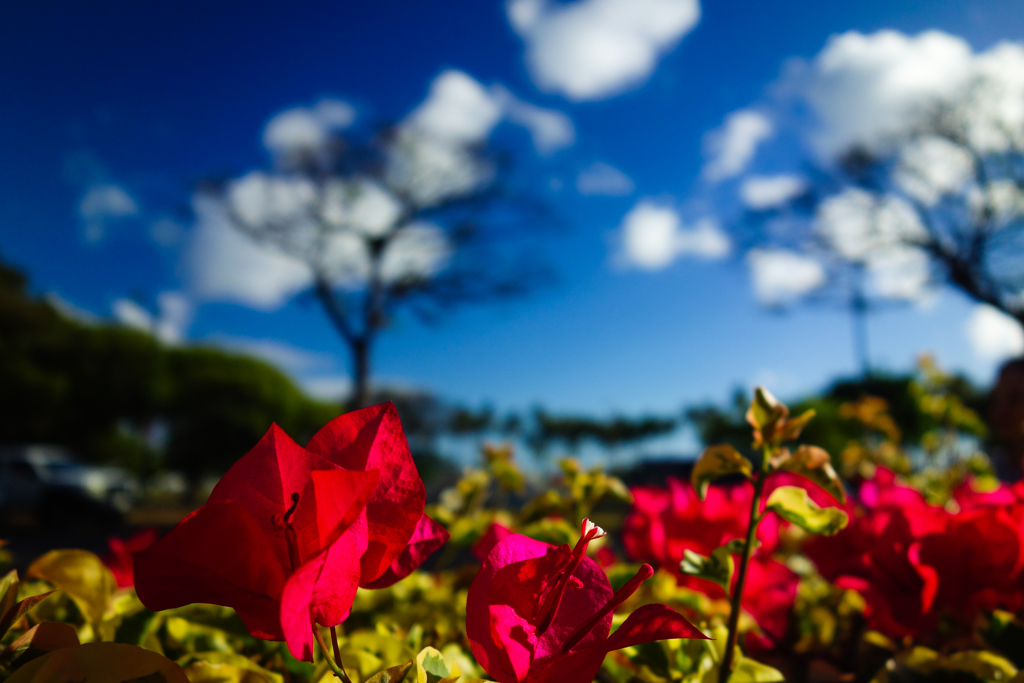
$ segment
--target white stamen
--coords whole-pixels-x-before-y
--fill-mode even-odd
[[[584,519],[583,537],[587,537],[592,530],[596,530],[596,533],[590,537],[593,540],[605,536],[606,532],[600,527],[594,524],[588,519]]]

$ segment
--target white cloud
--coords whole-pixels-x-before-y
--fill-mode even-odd
[[[192,307],[190,302],[181,292],[168,292],[159,293],[157,300],[158,314],[154,316],[151,312],[134,301],[124,298],[115,300],[110,307],[115,319],[123,325],[152,335],[165,344],[176,345],[182,342],[192,318]]]
[[[577,190],[581,195],[590,196],[598,195],[613,196],[625,196],[631,194],[634,190],[635,185],[631,178],[618,169],[606,163],[598,161],[591,164],[577,174],[576,185]]]
[[[359,177],[352,179],[335,179],[327,183],[324,189],[322,199],[318,203],[322,219],[329,225],[339,228],[351,228],[361,235],[372,238],[381,237],[396,227],[402,216],[402,207],[399,201],[376,181]]]
[[[121,186],[111,183],[98,183],[92,185],[88,188],[80,201],[78,208],[79,214],[85,223],[85,236],[87,240],[95,242],[104,237],[107,221],[136,216],[139,212],[139,206],[133,197]]]
[[[335,361],[333,354],[309,351],[279,340],[268,338],[254,338],[220,334],[209,337],[206,341],[220,347],[265,361],[289,373],[299,374],[330,369],[334,367]]]
[[[575,128],[570,118],[558,110],[542,108],[522,101],[501,85],[495,85],[491,88],[494,99],[501,104],[505,119],[528,130],[531,136],[535,150],[544,157],[573,145],[576,139]]]
[[[223,207],[215,198],[199,195],[193,200],[193,207],[197,220],[187,258],[187,268],[193,292],[200,299],[231,301],[264,310],[276,309],[311,283],[312,275],[308,266],[270,246],[257,243],[232,226]]]
[[[503,119],[529,130],[537,153],[548,155],[575,143],[575,130],[571,121],[565,114],[523,102],[502,86],[497,84],[488,89],[464,72],[450,69],[439,74],[431,84],[427,98],[401,122],[389,152],[387,175],[388,184],[404,193],[420,206],[430,206],[471,193],[493,179],[494,168],[475,154],[473,147],[484,142]]]
[[[446,266],[451,253],[451,247],[445,233],[435,225],[427,223],[415,223],[401,228],[388,243],[381,260],[381,277],[385,282],[394,283],[409,279],[420,280],[434,276]]]
[[[118,299],[113,302],[111,306],[115,319],[123,325],[130,328],[148,333],[152,333],[154,326],[154,319],[152,314],[139,304],[129,299]]]
[[[926,237],[926,233],[913,209],[903,199],[887,196],[879,197],[859,188],[850,188],[828,198],[819,205],[815,221],[815,230],[822,239],[843,258],[865,266],[870,291],[885,298],[924,302],[930,294],[931,274],[929,259],[925,253],[912,245]]]
[[[795,68],[783,86],[811,109],[815,127],[808,140],[819,153],[826,157],[858,145],[874,151],[885,151],[895,141],[913,130],[932,104],[957,103],[972,142],[981,149],[1005,148],[1008,134],[1020,140],[1024,114],[1024,47],[1004,42],[982,53],[975,53],[964,39],[938,31],[928,31],[912,37],[889,29],[868,35],[852,31],[833,37],[811,63]]]
[[[626,214],[620,227],[621,245],[620,261],[625,265],[647,270],[658,270],[666,267],[679,257],[689,255],[707,259],[717,259],[728,255],[731,247],[729,239],[712,219],[699,220],[694,227],[689,229],[684,228],[678,213],[670,207],[646,199],[638,202],[630,212]]]
[[[437,76],[431,84],[427,98],[407,116],[402,125],[427,137],[455,144],[475,144],[485,140],[500,120],[502,113],[501,106],[483,86],[467,74],[457,70],[446,70]]]
[[[645,82],[662,56],[696,25],[700,17],[700,6],[698,0],[579,0],[566,4],[543,0],[507,0],[506,9],[510,23],[526,44],[526,63],[533,79],[541,90],[556,92],[576,101],[603,99]]]
[[[747,254],[747,262],[751,272],[755,294],[758,300],[765,305],[780,305],[792,301],[821,287],[825,282],[825,273],[823,267],[816,260],[798,253],[781,249],[754,249]]]
[[[983,360],[998,361],[1024,354],[1024,332],[1017,321],[992,306],[982,304],[975,307],[966,324],[966,332],[974,353]]]
[[[349,103],[338,100],[324,99],[312,107],[296,107],[280,112],[269,120],[264,129],[263,136],[263,145],[282,163],[286,165],[307,155],[319,157],[327,152],[327,146],[333,134],[346,128],[353,123],[356,117],[355,109]]]
[[[799,176],[788,174],[780,174],[771,176],[751,176],[745,179],[740,188],[740,195],[747,207],[756,210],[764,210],[780,206],[804,193],[808,187],[805,179]]]
[[[47,292],[44,297],[46,301],[64,317],[85,325],[93,325],[100,322],[99,316],[67,300],[55,292]]]
[[[324,375],[300,378],[299,382],[305,392],[316,399],[323,401],[337,401],[351,394],[352,388],[352,381],[347,375]]]
[[[774,127],[770,119],[760,112],[749,110],[740,110],[730,114],[721,127],[707,134],[704,140],[704,154],[707,160],[702,171],[703,176],[713,183],[736,176],[743,172],[753,158],[759,144],[774,135]]]

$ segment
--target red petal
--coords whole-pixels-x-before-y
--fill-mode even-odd
[[[404,578],[417,568],[434,552],[440,548],[446,543],[450,536],[445,528],[424,514],[421,518],[406,548],[383,574],[374,581],[362,584],[363,588],[376,589],[385,588]]]
[[[229,606],[236,610],[252,635],[260,638],[281,640],[283,636],[279,619],[279,601],[285,581],[285,572],[267,538],[252,515],[239,503],[229,501],[206,504],[184,520],[163,538],[135,555],[135,586],[140,599],[150,610],[157,611],[199,602]]]
[[[352,605],[359,583],[361,572],[360,558],[365,551],[368,541],[368,530],[365,514],[361,514],[327,550],[324,566],[314,586],[311,606],[315,620],[323,626],[334,626],[345,620]]]
[[[380,483],[367,508],[370,537],[368,549],[362,560],[362,581],[367,584],[379,577],[404,550],[424,510],[425,488],[413,462],[395,406],[391,402],[341,415],[323,427],[307,444],[308,449],[349,470],[380,470]]]
[[[647,604],[635,610],[615,632],[605,642],[605,652],[659,640],[685,638],[694,639],[709,639],[704,634],[681,615],[664,604]]]
[[[360,573],[360,557],[366,546],[367,534],[365,515],[360,515],[329,548],[301,566],[287,581],[281,598],[280,617],[284,637],[292,654],[302,661],[313,662],[313,622],[328,626],[336,625],[347,617],[357,590]]]
[[[326,459],[308,452],[293,441],[281,428],[274,424],[256,446],[234,464],[214,488],[210,497],[209,502],[236,501],[246,508],[267,537],[283,567],[291,567],[283,529],[283,517],[293,505],[292,494],[303,494],[310,480],[311,470],[336,470],[337,466]],[[304,538],[299,545],[309,545]]]
[[[379,477],[377,471],[365,472],[343,470],[339,469],[313,471],[291,519],[299,541],[301,561],[305,561],[327,548],[364,512],[367,503],[378,485]]]
[[[595,679],[601,667],[606,653],[605,649],[599,644],[569,654],[561,653],[536,661],[525,678],[525,683],[589,683]]]

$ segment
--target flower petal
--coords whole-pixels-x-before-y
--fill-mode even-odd
[[[284,638],[278,616],[280,596],[285,583],[285,571],[258,523],[240,503],[228,501],[206,504],[184,520],[163,538],[135,555],[135,581],[137,594],[144,605],[155,612],[198,602],[225,605],[235,609],[252,635],[260,638],[279,640]]]
[[[310,480],[310,471],[339,469],[337,465],[324,458],[308,452],[296,443],[278,426],[274,423],[256,446],[234,464],[213,489],[208,502],[236,501],[248,511],[266,535],[282,566],[290,566],[289,554],[284,532],[283,517],[293,505],[292,495],[303,493]],[[304,537],[308,531],[300,529],[300,538]]]
[[[702,632],[676,611],[663,604],[648,604],[636,609],[608,639],[605,643],[605,652],[659,640],[685,638],[694,639],[709,639]]]
[[[339,416],[323,427],[307,444],[308,449],[349,470],[380,470],[380,481],[377,489],[367,506],[367,518],[369,526],[369,546],[362,560],[362,581],[367,584],[381,576],[406,547],[424,510],[425,488],[413,462],[397,411],[393,403],[390,402]]]
[[[388,587],[407,576],[422,564],[424,560],[446,543],[450,536],[445,528],[424,514],[421,518],[407,546],[384,573],[374,581],[362,584],[363,588],[379,589]]]

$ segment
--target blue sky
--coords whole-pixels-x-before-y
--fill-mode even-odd
[[[119,302],[129,298],[156,312],[161,293],[176,292],[185,303],[183,338],[241,347],[281,360],[309,386],[334,387],[345,375],[345,352],[315,304],[295,299],[271,312],[193,295],[186,260],[195,231],[189,198],[195,181],[219,173],[241,174],[269,163],[260,139],[265,125],[278,112],[331,97],[354,105],[360,125],[399,120],[426,98],[431,81],[445,69],[459,69],[487,87],[500,83],[522,101],[564,114],[573,122],[574,143],[550,155],[537,154],[523,127],[502,123],[491,138],[515,157],[514,185],[544,198],[564,221],[566,228],[542,239],[540,248],[559,274],[559,283],[518,302],[460,311],[432,328],[401,318],[379,343],[374,370],[386,382],[423,387],[455,400],[520,409],[539,402],[556,410],[602,412],[674,411],[697,400],[723,400],[734,387],[763,382],[785,397],[818,387],[830,378],[855,371],[848,315],[829,307],[797,307],[785,314],[770,313],[757,302],[743,258],[672,258],[657,268],[623,267],[618,254],[622,219],[641,201],[672,208],[689,230],[699,218],[728,219],[728,205],[709,205],[716,193],[700,175],[708,160],[706,137],[733,112],[769,98],[791,58],[813,59],[836,33],[892,29],[912,37],[931,28],[962,38],[979,54],[1001,41],[1024,41],[1024,13],[1017,1],[807,2],[705,1],[696,25],[659,45],[649,72],[585,96],[550,84],[525,62],[533,34],[515,31],[501,2],[451,1],[444,2],[170,3],[25,3],[4,8],[0,32],[0,256],[29,271],[37,292],[50,293],[99,316],[138,321]],[[886,369],[907,370],[918,352],[933,351],[941,363],[988,381],[999,354],[978,355],[965,331],[974,307],[956,293],[939,290],[920,302],[877,315],[869,322],[873,362]],[[612,166],[632,181],[606,195],[582,195],[576,188],[578,174],[598,162]],[[85,199],[92,188],[106,188],[101,209],[90,215]]]

